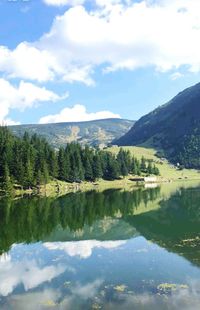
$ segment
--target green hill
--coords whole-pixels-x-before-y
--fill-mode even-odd
[[[120,145],[137,145],[150,146],[163,151],[161,154],[169,159],[174,163],[179,163],[188,168],[200,168],[200,92],[200,83],[184,90],[167,103],[164,105],[159,107],[136,122],[129,132],[113,143]]]
[[[23,136],[24,132],[26,131],[31,134],[37,134],[45,137],[48,142],[55,147],[64,146],[69,142],[76,141],[83,145],[87,144],[91,146],[106,145],[111,144],[112,140],[120,138],[123,135],[134,125],[134,121],[121,119],[105,119],[101,120],[97,120],[84,122],[69,122],[65,123],[45,124],[25,125],[11,126],[10,128],[16,136]]]

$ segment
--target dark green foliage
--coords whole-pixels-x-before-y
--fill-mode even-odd
[[[120,149],[118,155],[116,156],[109,152],[94,149],[87,146],[82,147],[77,143],[73,143],[67,144],[65,148],[62,147],[56,151],[42,138],[36,135],[30,137],[26,132],[22,139],[16,137],[11,134],[8,129],[4,127],[0,127],[0,149],[1,153],[0,160],[0,185],[2,190],[8,192],[11,190],[14,184],[20,185],[23,189],[30,189],[34,187],[39,188],[41,184],[46,185],[52,178],[70,182],[93,181],[102,178],[109,180],[117,179],[121,176],[125,177],[130,173],[140,176],[141,172],[146,172],[146,161],[143,157],[141,162],[134,158],[131,158],[130,152]],[[149,174],[159,174],[156,167],[151,166],[151,171],[148,171]]]
[[[149,175],[153,174],[154,170],[153,169],[152,163],[150,160],[147,167],[147,172]]]
[[[85,163],[85,180],[90,181],[94,180],[93,179],[93,171],[91,163],[89,158],[87,157],[86,156]]]
[[[127,176],[129,171],[130,166],[128,162],[128,153],[122,150],[124,149],[121,148],[117,156],[117,160],[119,169],[121,171],[121,175],[123,176]]]
[[[106,164],[104,172],[104,178],[109,180],[113,180],[119,178],[119,177],[121,173],[119,165],[117,160],[114,155],[113,155],[110,153],[105,154],[107,155],[105,159],[106,160]]]
[[[144,157],[142,155],[140,168],[142,172],[146,173],[147,172],[146,161]]]
[[[6,162],[3,168],[2,181],[2,189],[8,193],[12,192],[12,184],[9,168],[7,164]]]
[[[99,179],[103,177],[102,161],[100,156],[98,153],[94,155],[93,160],[93,173],[94,179]]]
[[[0,183],[1,187],[4,191],[8,192],[9,188],[13,188],[13,184],[18,184],[25,189],[30,188],[43,184],[48,184],[50,177],[57,177],[57,155],[55,152],[44,139],[34,135],[31,137],[26,132],[21,140],[13,135],[6,127],[0,127]]]

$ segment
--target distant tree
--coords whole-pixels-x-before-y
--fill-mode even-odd
[[[153,166],[152,167],[152,163],[150,160],[147,167],[147,174],[149,174],[150,175],[154,173]]]
[[[141,161],[140,167],[141,171],[142,172],[146,173],[147,169],[146,165],[146,161],[144,157],[145,156],[142,156]]]
[[[152,169],[154,171],[152,173],[157,176],[160,175],[160,171],[159,170],[157,166],[156,168],[155,164]]]

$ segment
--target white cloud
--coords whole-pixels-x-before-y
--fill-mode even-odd
[[[55,6],[66,6],[64,5],[74,6],[83,4],[86,1],[84,0],[43,0],[44,3],[48,5]]]
[[[59,96],[52,91],[48,90],[44,87],[39,87],[31,83],[26,83],[28,82],[21,81],[18,86],[13,86],[9,81],[0,78],[0,122],[5,122],[9,125],[18,123],[11,120],[7,117],[11,109],[18,109],[23,111],[24,109],[33,107],[33,106],[37,105],[42,102],[52,101],[54,102],[66,98],[67,94],[63,96]]]
[[[93,85],[92,74],[95,68],[101,65],[106,73],[107,72],[123,69],[133,70],[137,68],[152,66],[162,72],[173,70],[176,72],[179,67],[186,65],[191,72],[200,72],[200,45],[199,41],[200,33],[199,0],[159,0],[155,1],[145,0],[138,2],[133,1],[103,0],[96,0],[96,7],[92,12],[80,5],[72,7],[66,11],[64,15],[56,17],[49,32],[42,36],[38,41],[31,44],[26,42],[21,43],[12,51],[5,47],[0,47],[0,70],[10,77],[18,77],[26,79],[36,80],[41,82],[58,79],[71,82],[76,81],[89,85]],[[45,0],[54,4],[80,4],[80,1],[67,1]]]
[[[49,250],[61,250],[65,252],[70,256],[78,256],[85,259],[91,256],[92,252],[95,248],[112,249],[118,248],[120,246],[126,243],[126,241],[107,241],[87,240],[83,240],[85,241],[67,242],[62,242],[46,243],[42,244]]]
[[[39,121],[39,123],[51,123],[68,122],[72,122],[87,121],[100,119],[113,118],[120,118],[120,115],[112,113],[113,112],[107,111],[103,111],[91,113],[87,112],[85,106],[83,105],[77,104],[71,108],[67,107],[60,111],[60,113],[53,115],[49,115],[42,117]]]
[[[12,51],[5,47],[0,45],[0,71],[7,73],[8,77],[13,78],[19,78],[35,80],[41,82],[54,79],[54,74],[53,67],[56,67],[54,56],[49,54],[47,50],[40,50],[33,46],[25,42],[21,43]]]

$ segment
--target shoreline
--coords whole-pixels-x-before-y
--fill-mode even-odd
[[[132,180],[133,176],[129,176],[122,179],[114,180],[105,180],[101,179],[95,182],[88,182],[84,181],[81,183],[71,183],[57,180],[53,180],[46,185],[41,185],[40,189],[34,188],[24,190],[20,189],[14,189],[14,192],[10,195],[5,194],[0,196],[0,199],[4,197],[22,197],[25,195],[32,195],[40,197],[56,197],[63,196],[67,194],[79,192],[85,192],[94,190],[98,191],[102,191],[112,189],[124,189],[129,190],[141,187],[149,188],[153,188],[159,186],[163,184],[176,183],[186,183],[194,181],[200,182],[200,178],[194,178],[188,179],[182,178],[168,179],[161,177],[157,177],[156,181],[152,182],[146,182],[141,179],[136,181]]]

